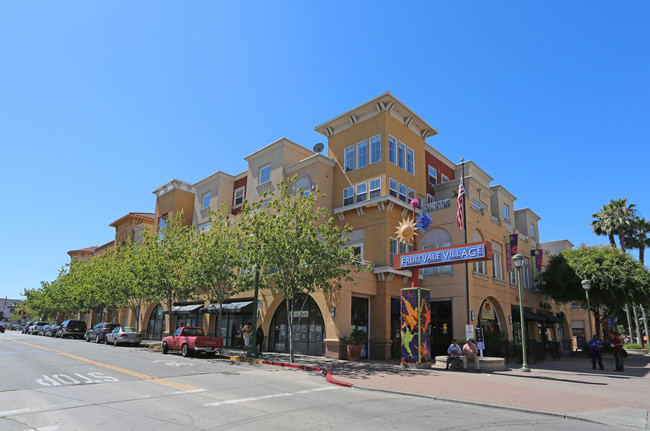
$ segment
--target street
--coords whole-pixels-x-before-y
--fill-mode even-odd
[[[586,430],[611,429],[603,425],[562,417],[438,400],[425,397],[335,386],[316,373],[271,366],[200,357],[184,357],[174,354],[164,355],[158,350],[89,343],[82,340],[57,339],[21,334],[15,330],[0,334],[0,354],[3,370],[0,380],[0,429],[9,431],[40,430],[128,430],[139,429],[176,430],[180,428],[203,430],[238,429],[326,430],[331,429],[377,430],[390,429],[475,429],[524,430],[556,428],[570,430]]]

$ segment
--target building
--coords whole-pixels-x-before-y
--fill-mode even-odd
[[[507,271],[507,245],[516,239],[519,253],[526,256],[523,271],[525,322],[534,352],[570,348],[571,322],[587,319],[585,310],[559,306],[536,292],[534,280],[538,262],[567,244],[555,242],[546,247],[541,243],[538,224],[540,218],[531,208],[515,208],[516,197],[473,162],[453,163],[425,140],[439,133],[394,96],[387,92],[316,127],[329,140],[327,157],[283,138],[245,157],[249,167],[243,172],[229,174],[220,171],[193,184],[175,179],[155,190],[156,208],[151,218],[135,212],[115,222],[117,242],[123,242],[125,224],[133,229],[144,220],[161,228],[181,209],[187,222],[207,229],[209,210],[224,208],[233,216],[237,215],[245,200],[256,201],[282,178],[297,177],[297,186],[307,191],[317,187],[327,197],[319,201],[336,219],[338,224],[353,226],[350,241],[360,258],[372,266],[372,271],[356,274],[357,284],[345,283],[342,289],[305,296],[295,316],[300,318],[294,340],[295,352],[338,357],[346,355],[338,339],[356,327],[369,332],[369,343],[364,349],[363,356],[380,359],[398,358],[400,354],[400,289],[410,286],[412,272],[394,269],[394,255],[411,250],[411,246],[398,242],[394,232],[401,219],[412,216],[411,199],[418,198],[424,203],[416,212],[431,212],[434,227],[416,238],[419,250],[464,244],[467,234],[467,242],[490,241],[493,253],[491,262],[478,262],[468,265],[448,265],[420,270],[420,286],[431,290],[432,354],[445,351],[452,338],[464,338],[466,322],[482,328],[489,348],[498,355],[506,339],[516,346],[520,341],[519,302],[516,273]],[[262,290],[257,310],[270,351],[288,351],[286,311],[282,299]],[[221,327],[225,345],[237,345],[239,329],[254,313],[253,292],[237,295],[227,304]],[[210,303],[200,301],[175,304],[172,325],[187,324],[203,326],[207,333],[215,334],[217,323]],[[151,304],[143,312],[142,326],[148,338],[160,338],[166,329],[163,304]],[[456,194],[462,174],[466,192],[466,231],[460,231],[456,221]],[[131,324],[134,319],[123,312],[119,321]]]

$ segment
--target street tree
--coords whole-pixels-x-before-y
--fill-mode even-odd
[[[198,289],[205,294],[210,302],[219,305],[216,309],[217,326],[216,335],[221,337],[221,318],[223,311],[223,302],[239,291],[238,278],[238,269],[242,264],[242,248],[241,231],[237,223],[228,217],[227,208],[223,207],[216,212],[211,212],[207,227],[197,232],[194,247],[192,247],[191,264],[191,277]]]
[[[288,320],[290,361],[294,362],[293,333],[295,329],[294,309],[296,298],[319,291],[326,292],[340,287],[343,280],[354,281],[352,276],[354,272],[363,270],[360,261],[356,259],[352,248],[347,246],[349,239],[347,235],[352,229],[348,226],[341,228],[334,224],[334,220],[323,206],[318,206],[318,201],[325,197],[317,191],[296,190],[294,186],[295,179],[283,180],[276,184],[274,190],[266,193],[260,201],[247,205],[241,215],[240,224],[245,253],[244,262],[248,262],[248,268],[242,268],[242,280],[251,280],[253,273],[250,268],[260,270],[260,276],[263,284],[285,299]]]
[[[117,288],[122,299],[122,305],[128,308],[135,319],[135,326],[136,330],[140,330],[141,311],[149,299],[150,294],[147,289],[151,275],[151,268],[148,264],[146,254],[142,252],[142,243],[129,241],[125,244],[118,244],[116,248],[116,256],[115,263],[121,276]]]
[[[144,234],[144,241],[140,252],[145,260],[147,267],[148,281],[146,285],[147,296],[152,300],[162,302],[167,310],[167,320],[170,336],[173,331],[171,319],[173,304],[178,301],[194,297],[195,291],[191,276],[191,268],[190,261],[194,244],[195,229],[194,225],[183,225],[183,212],[179,211],[174,215],[173,219],[168,221],[167,225],[157,231],[148,228]]]
[[[580,281],[585,279],[589,280],[591,287],[589,291],[591,309],[596,323],[596,330],[599,334],[603,319],[614,316],[617,310],[621,308],[626,304],[646,298],[648,294],[647,288],[650,275],[648,269],[631,256],[610,247],[598,246],[583,246],[576,249],[566,250],[559,254],[552,256],[545,268],[540,275],[540,286],[541,293],[559,302],[565,303],[575,301],[585,302],[586,297]]]
[[[594,220],[590,223],[595,234],[608,236],[611,247],[616,248],[615,235],[619,237],[620,248],[622,252],[626,252],[625,234],[626,230],[630,228],[635,218],[636,211],[635,204],[627,204],[627,199],[622,199],[611,199],[609,203],[603,206],[600,211],[592,215]]]

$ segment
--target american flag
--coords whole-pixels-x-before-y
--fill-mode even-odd
[[[463,220],[464,214],[463,201],[463,197],[465,193],[462,176],[459,185],[457,203],[458,203],[457,216],[456,218],[458,223],[459,230],[462,231],[463,229]]]

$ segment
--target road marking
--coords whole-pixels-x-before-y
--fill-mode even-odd
[[[300,395],[312,392],[316,392],[328,390],[339,389],[338,387],[325,387],[309,390],[303,390],[290,393],[280,393],[248,398],[236,399],[216,402],[204,404],[204,406],[216,406],[236,404],[246,402],[256,401],[268,399],[287,397],[291,396]]]
[[[150,376],[129,370],[103,363],[71,354],[54,349],[48,348],[17,340],[9,339],[7,340],[18,343],[48,351],[54,352],[67,357],[78,360],[98,366],[106,368],[135,377],[146,380],[150,380],[159,383],[174,387],[186,391],[194,391],[200,389],[191,386],[178,383],[155,377]]]
[[[177,362],[173,360],[168,360],[164,359],[162,360],[157,360],[152,362],[157,363],[161,363],[165,365],[178,367],[181,366],[191,366],[195,365],[193,363],[189,363]]]

